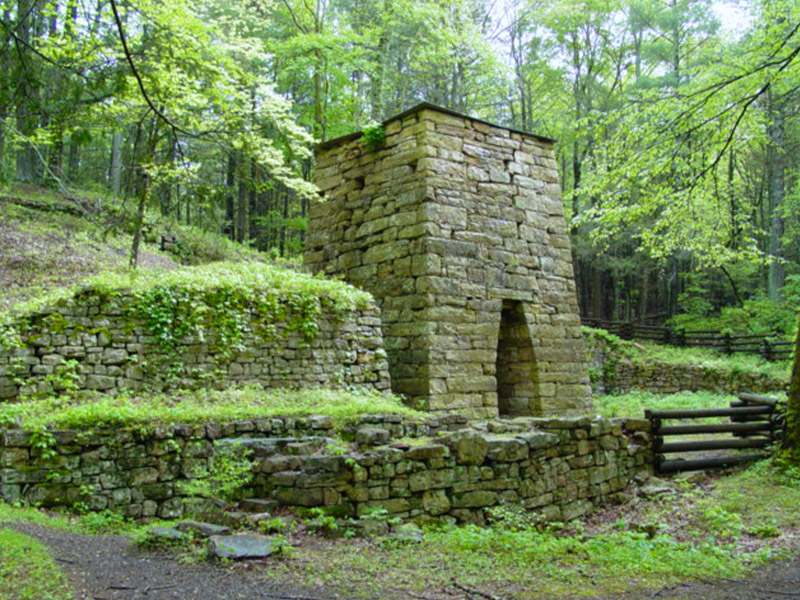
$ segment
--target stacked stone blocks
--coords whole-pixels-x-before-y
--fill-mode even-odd
[[[252,419],[227,423],[51,432],[54,455],[46,457],[32,432],[16,429],[0,431],[0,498],[49,506],[83,504],[95,510],[111,509],[133,518],[177,518],[199,502],[187,494],[184,483],[208,471],[221,448],[233,446],[250,450],[255,461],[252,479],[243,495],[273,499],[283,506],[324,507],[339,515],[363,516],[380,508],[397,517],[425,522],[433,518],[464,522],[483,522],[486,508],[510,504],[540,513],[544,519],[572,519],[621,493],[637,473],[650,470],[652,447],[648,421],[619,419],[523,419],[488,424],[489,430],[472,428],[456,414],[431,418],[424,422],[403,419],[395,415],[372,415],[338,433],[329,417]],[[352,440],[346,453],[326,453],[327,448],[348,446],[341,436]]]
[[[430,411],[456,411],[474,417],[575,413],[585,411],[589,396],[588,377],[579,320],[568,237],[563,213],[552,141],[499,127],[427,105],[421,105],[385,123],[386,142],[379,150],[370,149],[355,135],[322,144],[317,155],[317,183],[325,198],[311,209],[305,263],[315,271],[338,276],[375,294],[380,305],[393,388]],[[504,336],[514,337],[516,363],[507,365],[508,355],[498,353],[498,341]],[[498,386],[498,369],[513,375]],[[524,341],[518,331],[527,329]]]
[[[108,392],[116,389],[159,390],[169,387],[189,388],[212,385],[217,386],[259,384],[265,387],[301,387],[358,385],[384,390],[391,387],[377,306],[342,313],[323,309],[318,321],[319,333],[314,339],[306,340],[284,322],[275,323],[274,335],[265,337],[257,333],[258,314],[246,316],[254,323],[245,339],[240,342],[242,350],[229,357],[220,356],[212,330],[203,338],[189,334],[175,348],[175,358],[165,365],[156,338],[142,319],[133,318],[126,309],[135,299],[123,292],[110,299],[87,291],[74,298],[27,316],[15,325],[22,330],[21,347],[0,348],[0,400],[58,392],[67,376],[75,388]],[[166,374],[177,365],[177,372],[169,379]]]

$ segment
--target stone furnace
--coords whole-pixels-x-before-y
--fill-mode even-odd
[[[437,412],[457,412],[476,417],[571,414],[585,411],[589,400],[588,373],[578,311],[571,257],[552,140],[497,126],[425,103],[385,121],[385,143],[371,149],[358,133],[325,142],[318,147],[316,182],[325,198],[311,207],[305,262],[313,271],[339,277],[374,294],[380,307],[393,391],[406,395],[419,408]]]

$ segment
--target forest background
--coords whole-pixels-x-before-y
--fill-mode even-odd
[[[301,254],[309,202],[314,201],[312,144],[371,126],[424,100],[506,126],[555,137],[583,316],[638,321],[782,336],[793,333],[800,296],[800,4],[792,0],[751,0],[735,7],[735,27],[721,27],[717,16],[733,7],[693,0],[0,0],[0,182],[55,187],[71,198],[91,190],[95,201],[134,216],[131,227],[136,235],[150,222],[179,223],[218,233],[284,258]]]

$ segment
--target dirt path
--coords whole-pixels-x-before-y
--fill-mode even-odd
[[[183,564],[162,553],[141,551],[131,545],[129,537],[116,535],[85,536],[28,524],[14,524],[15,529],[38,540],[47,546],[56,562],[69,577],[76,593],[76,600],[342,600],[346,597],[272,584],[263,575],[259,577],[237,566],[202,564]]]
[[[729,580],[698,582],[689,582],[669,587],[639,598],[656,598],[663,600],[784,600],[791,598],[800,598],[800,557],[791,560],[780,562],[763,569],[743,580]]]
[[[37,539],[49,548],[53,557],[71,580],[76,593],[76,600],[347,600],[364,595],[344,596],[328,590],[305,590],[294,586],[272,582],[258,568],[248,569],[246,565],[183,564],[162,553],[141,551],[131,546],[129,538],[122,536],[85,536],[28,524],[15,524],[14,528]],[[761,570],[744,580],[691,581],[654,591],[642,592],[636,589],[617,596],[612,600],[780,600],[800,597],[800,556],[792,560],[777,563]],[[465,592],[463,598],[446,597],[453,600],[482,600]],[[402,598],[403,594],[392,593],[391,598]]]

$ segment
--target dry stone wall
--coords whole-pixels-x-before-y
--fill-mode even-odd
[[[698,364],[674,364],[651,360],[644,362],[632,361],[613,348],[601,337],[591,333],[586,333],[586,340],[589,356],[590,369],[594,376],[592,380],[593,391],[599,394],[617,392],[622,393],[635,390],[664,394],[671,394],[686,391],[708,391],[734,394],[742,392],[761,393],[774,393],[788,390],[789,378],[776,378],[763,374],[720,369]]]
[[[604,387],[609,391],[625,392],[636,389],[655,393],[670,394],[685,391],[708,391],[735,394],[742,392],[761,393],[774,393],[788,391],[789,379],[777,379],[766,375],[754,373],[733,372],[705,367],[701,365],[659,363],[661,362],[636,363],[628,361],[620,361],[615,366],[612,380],[604,382]]]
[[[589,385],[568,240],[552,140],[498,127],[429,105],[421,105],[385,123],[386,142],[378,149],[369,149],[357,134],[326,143],[317,151],[317,183],[325,199],[311,208],[305,263],[315,271],[338,276],[374,294],[381,308],[393,389],[410,397],[419,407],[432,411],[455,411],[474,417],[579,413],[587,408]]]
[[[166,350],[146,316],[131,310],[137,299],[125,292],[109,296],[87,291],[48,309],[27,316],[15,325],[22,335],[11,348],[0,346],[0,399],[12,399],[22,395],[46,394],[68,387],[106,392],[117,389],[160,390],[168,387],[225,386],[240,384],[260,384],[266,387],[300,387],[362,385],[384,390],[390,387],[378,308],[373,305],[362,310],[334,311],[323,306],[316,322],[319,331],[309,340],[290,325],[291,309],[284,320],[268,324],[256,310],[243,305],[240,316],[247,334],[241,339],[227,343],[214,327],[181,335]]]
[[[339,516],[362,516],[381,508],[393,516],[420,521],[435,519],[482,523],[487,508],[511,503],[555,520],[575,518],[622,492],[637,473],[650,470],[652,447],[648,421],[598,418],[548,419],[526,418],[485,423],[477,429],[455,414],[420,422],[380,415],[363,417],[360,422],[335,433],[333,421],[326,417],[255,419],[231,423],[88,431],[53,431],[46,435],[13,429],[0,431],[0,497],[8,501],[22,501],[46,506],[83,504],[96,510],[109,508],[135,518],[158,517],[175,518],[201,503],[186,493],[185,482],[210,469],[221,448],[247,448],[254,459],[253,477],[244,495],[269,500],[284,506],[322,507]]]

